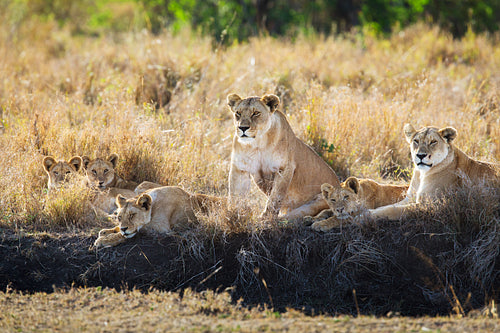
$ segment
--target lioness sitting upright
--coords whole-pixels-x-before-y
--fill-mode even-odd
[[[116,198],[116,203],[118,208],[116,217],[118,221],[118,225],[114,228],[100,230],[98,239],[93,243],[97,247],[109,247],[117,245],[134,236],[141,230],[151,233],[166,233],[187,228],[190,223],[197,222],[196,212],[208,212],[210,208],[223,207],[225,202],[222,198],[200,194],[195,194],[191,195],[179,187],[173,186],[165,186],[148,190],[141,194],[133,198],[127,199],[119,194]]]
[[[118,160],[118,154],[111,154],[107,159],[97,158],[92,160],[87,156],[82,156],[83,164],[87,176],[88,182],[91,187],[95,187],[101,190],[113,187],[116,188],[127,189],[132,191],[136,188],[138,184],[132,181],[127,181],[118,176],[115,170]]]
[[[51,156],[45,156],[42,162],[44,169],[48,175],[48,189],[51,190],[55,189],[61,186],[64,182],[68,181],[70,176],[75,175],[80,170],[82,165],[82,161],[81,157],[77,156],[72,157],[68,162],[61,160],[57,161]]]
[[[406,124],[403,131],[410,146],[412,159],[415,166],[410,186],[405,199],[393,205],[384,206],[370,211],[372,217],[383,217],[391,219],[399,219],[405,210],[425,200],[433,199],[453,187],[462,185],[464,178],[476,182],[483,180],[489,182],[498,179],[498,165],[474,160],[453,145],[452,142],[458,133],[452,126],[441,129],[433,127],[425,127],[417,131],[410,124]]]
[[[339,187],[339,181],[334,171],[308,146],[296,137],[284,114],[277,109],[280,102],[279,98],[272,94],[259,97],[250,97],[243,99],[236,94],[230,94],[227,98],[228,106],[234,114],[235,133],[233,142],[229,180],[229,200],[234,203],[235,198],[248,195],[250,191],[251,178],[268,197],[266,206],[262,215],[268,217],[276,217],[280,211],[286,212],[284,218],[292,220],[308,215],[315,215],[328,207],[321,195],[321,184],[328,183]]]
[[[340,189],[329,184],[323,184],[321,188],[324,199],[329,204],[329,209],[323,211],[315,217],[306,217],[306,223],[312,223],[312,229],[322,231],[326,231],[339,226],[342,221],[361,214],[367,210],[396,203],[404,198],[408,189],[408,185],[403,185],[381,184],[369,179],[359,179],[355,177],[350,177],[341,183]]]

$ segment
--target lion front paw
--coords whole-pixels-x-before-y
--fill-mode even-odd
[[[114,233],[109,233],[109,230],[114,230],[112,229],[104,229],[99,232],[99,236],[94,243],[94,247],[97,248],[101,248],[112,247],[117,245],[125,241],[127,239],[120,232]]]
[[[313,230],[325,232],[337,227],[339,227],[341,223],[339,220],[330,218],[330,219],[320,221],[313,223],[311,227]]]
[[[304,216],[303,219],[303,225],[306,226],[311,226],[315,221],[314,217],[310,216]]]

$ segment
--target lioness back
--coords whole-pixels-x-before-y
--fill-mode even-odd
[[[358,195],[368,209],[373,209],[379,207],[396,203],[405,198],[409,185],[404,185],[382,184],[370,179],[357,179],[360,189]],[[351,177],[341,184],[342,187],[348,187],[352,188],[352,184],[349,183],[352,181]]]

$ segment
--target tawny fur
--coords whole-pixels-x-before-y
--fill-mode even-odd
[[[100,158],[96,158],[92,160],[87,156],[82,156],[82,159],[89,186],[103,190],[109,188],[120,188],[134,191],[138,184],[135,182],[125,180],[118,175],[115,170],[118,160],[118,154],[112,154],[106,159]]]
[[[165,186],[151,189],[133,198],[127,199],[119,195],[116,199],[116,203],[118,207],[117,214],[118,225],[114,228],[101,230],[97,239],[94,244],[97,247],[108,247],[115,246],[134,236],[138,232],[167,234],[173,231],[181,230],[187,228],[193,223],[197,222],[196,213],[199,212],[205,213],[216,206],[225,205],[225,200],[219,197],[210,196],[201,194],[189,194],[180,187],[172,186]]]
[[[277,109],[280,101],[276,95],[265,95],[261,97],[250,97],[243,99],[234,93],[227,97],[228,106],[234,114],[235,133],[232,147],[231,166],[229,178],[229,199],[232,204],[239,198],[246,196],[250,193],[251,179],[263,191],[268,198],[266,206],[262,216],[274,218],[280,213],[287,213],[282,217],[293,221],[306,215],[314,215],[328,207],[321,196],[321,184],[328,183],[339,187],[339,181],[334,171],[308,146],[296,137],[284,114]]]
[[[488,183],[499,180],[499,165],[478,161],[468,156],[451,143],[456,136],[457,132],[452,126],[441,129],[433,127],[425,127],[416,131],[411,125],[405,124],[404,131],[407,140],[410,145],[411,154],[414,165],[413,175],[406,198],[396,204],[380,207],[369,212],[372,216],[378,218],[399,219],[405,211],[426,200],[432,200],[445,193],[451,188],[461,186],[465,178],[475,182],[484,181]]]
[[[75,176],[82,167],[82,160],[79,156],[75,156],[66,162],[62,160],[56,161],[54,157],[50,156],[45,156],[42,162],[43,167],[48,176],[48,182],[47,186],[50,191],[59,187],[64,183],[70,180],[70,177]]]
[[[315,217],[305,217],[306,224],[312,223],[313,230],[327,231],[340,225],[343,220],[351,218],[363,213],[367,209],[371,209],[391,204],[397,203],[404,198],[408,189],[408,185],[403,185],[381,184],[369,179],[359,179],[355,177],[349,177],[346,181],[342,182],[340,188],[335,188],[329,184],[322,184],[322,190],[323,198],[329,204],[329,209],[323,211]]]

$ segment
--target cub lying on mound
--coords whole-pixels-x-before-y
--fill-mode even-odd
[[[370,211],[371,215],[376,218],[380,217],[392,219],[399,219],[406,210],[426,200],[432,200],[451,188],[462,185],[463,179],[468,179],[474,182],[482,181],[491,182],[499,179],[499,165],[474,160],[453,145],[452,142],[458,133],[452,126],[441,129],[433,127],[425,127],[417,131],[410,124],[406,124],[404,128],[406,139],[410,146],[411,154],[414,165],[413,175],[406,198],[395,204],[381,207]]]
[[[81,157],[77,156],[72,157],[68,162],[61,160],[57,161],[51,156],[45,156],[42,162],[44,169],[48,175],[48,187],[49,191],[55,189],[59,188],[62,184],[70,180],[69,177],[76,175],[81,168],[82,164],[82,160]]]
[[[359,179],[355,177],[349,177],[342,183],[340,188],[335,188],[329,184],[323,184],[321,188],[323,196],[330,208],[323,211],[315,217],[305,217],[306,222],[310,223],[314,222],[311,227],[315,230],[327,231],[340,225],[341,221],[358,215],[367,210],[395,203],[403,199],[408,189],[408,185],[399,185],[381,184],[369,179]]]
[[[131,181],[127,181],[118,176],[115,170],[118,160],[118,154],[111,154],[107,159],[97,158],[92,160],[87,156],[82,156],[83,165],[85,170],[89,185],[90,186],[103,190],[112,187],[126,189],[133,191],[137,187],[138,183]]]
[[[97,239],[94,244],[95,247],[109,247],[117,245],[134,236],[141,230],[145,232],[154,233],[169,233],[172,231],[181,230],[189,227],[190,223],[197,222],[196,212],[202,212],[206,213],[210,208],[223,205],[225,201],[221,198],[200,194],[191,195],[179,187],[173,186],[165,186],[149,190],[131,199],[127,199],[120,195],[117,196],[116,201],[118,207],[117,216],[118,225],[114,228],[101,230]]]
[[[251,178],[268,198],[267,204],[262,216],[274,218],[281,212],[286,212],[284,218],[293,220],[308,215],[314,215],[329,207],[321,196],[321,184],[328,183],[339,187],[339,181],[334,171],[308,146],[296,137],[284,114],[277,109],[280,101],[276,95],[265,95],[261,97],[250,97],[243,99],[235,93],[227,96],[227,102],[230,109],[234,114],[235,135],[233,141],[229,182],[229,199],[232,204],[240,197],[247,196],[250,192]]]

